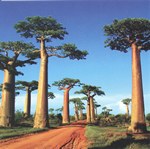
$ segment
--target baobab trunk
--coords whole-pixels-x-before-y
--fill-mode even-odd
[[[24,117],[26,118],[30,117],[30,113],[31,103],[31,90],[30,92],[29,87],[27,87],[26,90],[26,96],[24,108]]]
[[[126,113],[128,119],[129,117],[129,107],[130,106],[126,105]]]
[[[94,98],[90,97],[90,106],[91,118],[91,122],[94,123],[95,121],[95,112],[93,99]]]
[[[79,119],[78,108],[76,102],[75,104],[75,120],[78,121]]]
[[[134,42],[132,45],[132,106],[131,121],[131,125],[129,129],[130,130],[134,133],[139,133],[146,132],[146,125],[145,121],[144,106],[143,92],[142,81],[142,74],[141,69],[140,54],[140,50]]]
[[[40,53],[41,59],[40,74],[38,86],[38,90],[37,103],[35,116],[34,123],[34,128],[42,128],[49,127],[48,116],[48,87],[47,89],[48,83],[48,56],[45,49],[45,43],[44,39],[42,40],[41,41],[41,50],[40,48],[41,54]]]
[[[15,115],[14,117],[15,109],[15,76],[14,72],[10,72],[6,69],[4,69],[4,78],[2,90],[2,100],[1,105],[0,122],[0,126],[7,127],[12,127],[14,124],[14,119]]]
[[[70,123],[69,110],[69,89],[65,89],[64,92],[64,98],[63,111],[63,118],[62,123],[65,124],[69,124]]]
[[[81,108],[79,111],[79,119],[82,120],[83,120],[83,112]]]
[[[91,109],[90,102],[90,98],[88,98],[87,103],[87,123],[91,123],[91,112],[89,111],[91,111],[90,107]]]

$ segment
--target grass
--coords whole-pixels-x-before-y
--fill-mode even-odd
[[[4,139],[14,137],[23,135],[28,134],[35,133],[48,130],[48,128],[41,129],[37,128],[28,127],[18,126],[20,127],[6,128],[0,128],[0,139]]]
[[[89,144],[89,149],[150,149],[150,135],[148,132],[147,135],[137,135],[127,134],[126,132],[126,128],[114,127],[105,127],[91,126],[87,126],[86,129],[86,137],[88,138]],[[150,127],[147,129],[150,130]]]

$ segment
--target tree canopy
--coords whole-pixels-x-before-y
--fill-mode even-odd
[[[130,98],[127,98],[122,100],[123,104],[128,105],[130,104],[131,100]]]
[[[79,79],[65,78],[59,81],[55,81],[52,85],[54,86],[58,86],[60,90],[63,90],[67,88],[71,88],[75,86],[80,86],[81,84]]]
[[[128,19],[118,20],[114,20],[112,24],[104,26],[104,30],[106,37],[107,35],[107,40],[105,41],[106,47],[110,47],[113,50],[118,50],[123,52],[127,52],[127,49],[132,46],[130,45],[134,42],[142,50],[146,50],[144,51],[150,50],[150,20],[149,20],[142,18],[126,18]]]
[[[105,95],[105,94],[101,89],[101,87],[94,86],[90,85],[83,85],[81,90],[79,91],[74,92],[77,94],[83,94],[89,97],[90,96],[94,97],[96,95]]]
[[[0,42],[0,57],[1,61],[0,62],[0,70],[2,70],[6,69],[10,71],[11,72],[15,73],[15,75],[16,75],[23,74],[15,69],[17,68],[15,67],[22,67],[26,65],[24,64],[36,64],[36,62],[34,61],[36,57],[34,56],[33,52],[35,51],[35,47],[30,43],[25,43],[21,41],[12,42],[10,41],[8,42]],[[20,55],[24,56],[26,58],[25,60],[21,60],[21,58],[19,61],[19,57]]]

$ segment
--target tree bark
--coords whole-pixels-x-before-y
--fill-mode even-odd
[[[82,120],[83,120],[83,112],[81,108],[79,111],[79,119]]]
[[[131,125],[130,130],[134,133],[139,133],[146,132],[146,125],[145,121],[144,106],[143,90],[142,83],[142,74],[141,69],[140,54],[140,50],[134,42],[132,45],[132,106],[131,121]]]
[[[0,126],[7,127],[12,127],[14,125],[15,111],[15,76],[14,72],[11,72],[6,69],[4,69],[4,78],[2,90],[2,100],[1,105],[0,122]]]
[[[28,86],[26,89],[26,96],[24,108],[24,117],[26,118],[30,117],[31,101],[31,92]]]
[[[90,102],[90,98],[88,98],[87,103],[87,123],[91,123],[91,112],[89,111],[91,111],[90,107],[91,109]]]
[[[126,113],[128,119],[129,117],[129,105],[126,105]]]
[[[63,111],[63,118],[62,123],[65,124],[69,124],[70,123],[69,110],[69,90],[71,89],[65,89],[64,92],[64,98]]]
[[[41,46],[40,53],[41,51],[40,55],[41,57],[40,74],[38,86],[38,90],[37,103],[35,116],[34,123],[34,128],[42,128],[49,127],[48,116],[48,56],[45,49],[45,43],[44,39],[41,39]]]
[[[94,98],[90,97],[90,108],[91,118],[91,122],[94,123],[95,121],[95,112],[93,99]]]
[[[78,121],[79,119],[78,108],[76,102],[75,104],[75,120]]]

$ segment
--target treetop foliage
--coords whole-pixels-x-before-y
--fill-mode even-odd
[[[94,86],[90,85],[83,85],[81,90],[74,93],[79,94],[83,94],[89,97],[91,97],[89,96],[93,97],[96,95],[100,95],[98,96],[105,95],[105,94],[101,89],[101,87]]]
[[[33,91],[38,89],[38,81],[32,80],[34,81],[29,82],[25,81],[17,81],[15,85],[17,86],[15,87],[19,90],[24,90],[29,89],[27,90]]]
[[[123,104],[128,105],[130,104],[131,100],[130,98],[127,98],[122,100]]]
[[[30,38],[34,37],[38,40],[40,40],[41,37],[44,37],[44,40],[47,41],[51,41],[52,38],[57,39],[57,38],[62,40],[63,39],[65,34],[68,34],[65,28],[53,18],[50,16],[46,17],[36,16],[31,16],[33,17],[28,17],[23,21],[18,22],[15,26],[15,28],[19,34],[20,33],[22,34],[20,35],[26,38]]]
[[[52,92],[48,92],[48,99],[54,99],[55,97],[54,93]]]
[[[75,86],[80,86],[81,84],[79,79],[65,78],[59,81],[55,81],[52,85],[54,86],[58,86],[60,90],[63,90],[69,88],[73,88]]]
[[[61,46],[53,47],[52,46],[50,47],[45,48],[47,49],[47,52],[49,57],[54,56],[61,58],[65,58],[68,57],[73,60],[75,59],[79,60],[80,59],[85,59],[86,55],[88,55],[88,52],[85,50],[82,51],[77,48],[75,44],[67,43],[69,44],[65,44]]]
[[[114,20],[112,24],[104,26],[104,31],[106,36],[108,36],[106,41],[105,42],[106,47],[110,47],[113,50],[118,50],[123,52],[127,52],[127,49],[130,48],[132,43],[134,43],[142,50],[146,50],[144,51],[150,50],[150,20],[149,20],[142,18],[126,18],[128,19],[118,20]]]
[[[2,70],[6,69],[12,72],[13,73],[15,73],[15,75],[22,74],[22,73],[17,71],[16,68],[17,67],[22,67],[26,65],[24,64],[36,64],[36,62],[34,61],[37,57],[33,54],[35,50],[35,47],[30,43],[25,43],[21,41],[17,41],[13,42],[9,41],[10,42],[0,42],[0,60],[1,58],[0,65],[0,70]],[[19,56],[21,55],[25,57],[25,60],[19,60]]]

